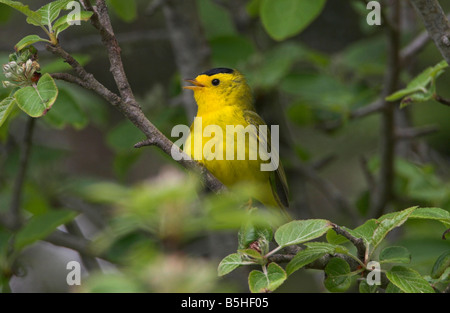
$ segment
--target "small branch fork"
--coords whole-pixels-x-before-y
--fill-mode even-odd
[[[87,72],[74,58],[59,45],[48,45],[46,49],[65,60],[73,69],[77,76],[65,73],[56,73],[52,74],[53,78],[62,80],[79,85],[84,88],[94,91],[115,107],[139,129],[143,132],[147,139],[134,145],[137,148],[150,145],[158,147],[168,155],[172,154],[173,143],[152,124],[143,113],[135,98],[124,69],[120,52],[121,50],[113,31],[105,0],[100,0],[96,1],[96,6],[92,6],[90,0],[81,0],[83,7],[87,10],[94,12],[91,18],[91,22],[94,27],[98,29],[103,43],[107,50],[110,63],[110,70],[115,81],[119,94],[114,93],[97,80],[92,74]],[[218,192],[225,189],[222,183],[195,161],[190,158],[180,150],[178,151],[184,156],[178,161],[183,167],[200,172],[207,187],[213,191]]]

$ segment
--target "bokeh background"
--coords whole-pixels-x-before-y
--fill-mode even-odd
[[[191,78],[211,67],[237,68],[246,75],[254,92],[256,108],[268,123],[280,125],[282,161],[285,165],[291,193],[291,214],[298,218],[322,218],[354,228],[368,218],[370,190],[366,174],[376,176],[379,169],[381,124],[378,112],[362,118],[351,118],[351,112],[368,105],[379,97],[384,85],[387,68],[387,25],[369,26],[366,21],[367,10],[363,0],[328,0],[319,16],[299,34],[281,41],[271,38],[261,21],[258,0],[177,0],[161,1],[133,0],[129,1],[108,1],[113,27],[121,47],[124,66],[134,93],[148,118],[169,137],[173,125],[191,123],[196,109],[190,91],[182,90],[182,78]],[[78,213],[73,223],[58,229],[95,242],[104,257],[96,259],[43,240],[27,242],[17,255],[9,286],[15,292],[108,291],[230,291],[247,292],[247,269],[242,268],[225,278],[216,278],[216,267],[221,258],[237,249],[236,222],[226,226],[211,225],[205,230],[200,225],[209,223],[201,219],[190,221],[200,208],[225,207],[235,200],[220,201],[202,189],[187,172],[155,147],[133,148],[144,136],[114,108],[92,92],[58,81],[60,96],[51,111],[36,122],[29,169],[24,187],[22,206],[24,216],[35,216],[57,209],[67,209]],[[433,101],[410,105],[402,110],[396,109],[397,125],[408,127],[433,126],[437,131],[422,137],[398,141],[396,148],[394,196],[386,205],[384,213],[419,205],[450,209],[450,108]],[[76,57],[95,77],[111,90],[116,91],[106,52],[96,29],[88,22],[65,31],[60,38],[61,46]],[[20,149],[27,117],[18,111],[0,130],[0,211],[6,212],[10,204],[13,182],[18,172]],[[414,263],[421,272],[428,271],[432,262],[449,245],[436,238],[445,230],[431,223],[409,224],[388,239],[406,245],[412,253]],[[16,43],[24,36],[41,31],[25,22],[25,16],[0,4],[0,63],[5,64]],[[402,67],[400,87],[424,69],[439,62],[442,58],[434,45],[429,42]],[[311,270],[298,271],[280,288],[280,292],[323,292],[323,273]],[[406,46],[423,31],[422,23],[408,1],[401,1],[401,48]],[[46,50],[44,44],[36,44],[43,73],[70,71],[69,67]],[[75,259],[82,263],[83,285],[74,289],[66,284],[66,263]],[[450,97],[448,73],[444,73],[437,82],[438,95]],[[35,10],[48,1],[22,1]],[[389,14],[389,2],[380,1],[385,14]],[[450,3],[440,1],[445,11],[450,12]],[[348,205],[343,206],[336,200],[343,198]],[[0,89],[0,99],[8,92]]]

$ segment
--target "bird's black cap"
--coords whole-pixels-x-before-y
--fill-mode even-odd
[[[206,75],[210,76],[221,73],[226,73],[231,74],[235,71],[233,69],[227,68],[215,68],[208,70],[200,74],[202,75]]]

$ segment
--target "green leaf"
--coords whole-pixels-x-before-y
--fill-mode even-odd
[[[403,293],[403,291],[395,285],[393,283],[389,282],[385,290],[385,293]]]
[[[410,263],[411,259],[411,255],[409,251],[405,247],[399,246],[390,246],[392,247],[387,247],[381,251],[379,258],[381,263]]]
[[[310,219],[308,220],[299,220],[293,221],[279,227],[275,234],[275,240],[279,245],[281,247],[285,247],[291,245],[299,244],[319,237],[326,233],[331,227],[331,223],[327,220],[319,219]]]
[[[450,213],[447,211],[443,209],[439,208],[417,208],[417,209],[413,211],[409,217],[409,219],[426,219],[435,220],[439,221],[443,223],[445,227],[450,227]]]
[[[262,260],[263,256],[257,251],[253,249],[240,249],[239,248],[238,253],[240,253],[240,254],[250,258],[250,259],[261,260]]]
[[[37,35],[28,35],[19,41],[14,47],[16,51],[19,51],[28,46],[33,44],[37,42],[43,41],[46,42],[50,42],[49,40],[42,38]]]
[[[446,269],[450,267],[450,250],[447,251],[440,255],[434,264],[431,273],[431,277],[435,279],[438,279],[446,270]]]
[[[370,242],[370,247],[372,250],[371,254],[382,241],[389,232],[395,228],[401,226],[408,218],[411,214],[417,207],[412,207],[402,211],[391,214],[387,214],[381,217],[378,221],[378,227],[374,230],[373,235],[369,242]]]
[[[330,222],[328,220],[318,219],[311,219],[307,220],[299,220],[293,221],[281,226],[275,233],[275,240],[279,245],[281,247],[298,244],[320,237],[332,227]]]
[[[429,67],[422,72],[417,76],[408,84],[406,88],[400,90],[386,97],[386,101],[395,101],[400,99],[408,95],[417,93],[428,94],[427,87],[431,82],[434,86],[434,80],[442,74],[444,69],[448,66],[447,62],[444,60],[432,67]],[[419,96],[416,96],[416,100],[426,99]]]
[[[19,11],[27,16],[27,22],[30,24],[37,26],[42,26],[41,19],[41,15],[38,13],[34,11],[30,10],[28,5],[25,5],[20,2],[16,1],[4,0],[0,0],[0,3],[2,3],[11,7]]]
[[[242,259],[241,255],[237,253],[234,253],[227,256],[219,263],[218,270],[218,274],[219,276],[223,276],[231,272],[235,269],[244,264],[244,262]]]
[[[68,222],[72,220],[77,216],[76,212],[64,210],[56,210],[54,211],[49,211],[43,214],[34,216],[30,219],[27,223],[17,234],[15,238],[15,248],[20,249],[39,240],[46,238],[49,235],[59,226]]]
[[[51,31],[52,28],[52,22],[57,19],[62,9],[66,8],[67,4],[71,2],[71,0],[57,0],[49,3],[43,6],[39,9],[37,11],[41,16],[41,24],[46,25],[48,26]]]
[[[13,97],[7,97],[0,102],[0,127],[1,127],[8,117],[14,108],[15,104],[15,98]]]
[[[376,292],[378,287],[375,284],[371,286],[368,284],[366,280],[362,280],[359,285],[359,292],[362,293],[374,293]]]
[[[87,11],[81,11],[79,15],[73,14],[71,14],[65,15],[61,17],[54,23],[53,28],[56,34],[56,38],[63,31],[69,27],[76,24],[78,22],[84,21],[88,21],[91,17],[93,14],[93,12]]]
[[[21,89],[17,91],[14,95],[18,105],[25,113],[32,117],[39,117],[43,115],[51,108],[53,104],[56,100],[58,94],[58,90],[56,85],[52,77],[46,72],[39,80],[36,86],[29,86]]]
[[[256,68],[254,72],[248,74],[253,75],[248,77],[252,85],[255,85],[261,88],[268,88],[277,86],[281,79],[287,75],[291,69],[294,62],[304,57],[307,52],[305,48],[298,44],[287,42],[278,45],[263,54],[260,60],[260,64],[256,64]]]
[[[258,240],[262,238],[269,242],[273,239],[273,233],[272,229],[269,224],[265,225],[261,224],[256,225],[252,222],[248,222],[241,226],[238,235],[238,245],[239,249],[246,249],[253,242]]]
[[[390,281],[392,283],[404,292],[409,293],[434,293],[434,291],[427,281],[417,272],[415,270],[401,266],[394,266],[392,269],[386,272],[386,276]]]
[[[87,125],[88,121],[86,116],[70,93],[63,89],[59,90],[58,97],[54,105],[50,111],[46,114],[45,119],[46,121],[55,127],[61,129],[68,125],[72,126],[76,129],[81,129]]]
[[[197,0],[197,4],[199,16],[202,22],[203,28],[205,34],[208,39],[213,39],[218,37],[229,36],[235,36],[236,34],[233,21],[228,11],[224,9],[213,1],[207,0]]]
[[[314,242],[306,243],[307,248],[298,252],[294,258],[288,263],[286,267],[286,271],[287,275],[291,275],[294,272],[306,265],[318,259],[326,254],[330,254],[334,253],[336,246],[331,244],[326,243]]]
[[[109,0],[108,2],[113,9],[115,13],[119,16],[119,18],[126,22],[131,22],[135,20],[137,16],[137,8],[136,1],[134,0],[125,1],[121,0]]]
[[[270,263],[267,268],[266,272],[264,273],[260,271],[255,270],[250,273],[248,278],[249,288],[252,293],[258,293],[272,291],[276,289],[285,281],[287,277],[286,273],[280,266],[275,263]]]
[[[350,267],[347,262],[342,259],[338,258],[332,258],[328,263],[325,268],[326,278],[324,284],[327,289],[332,292],[344,292],[350,287],[351,283],[351,276],[352,276],[351,272]]]
[[[263,25],[270,36],[276,40],[280,41],[296,35],[306,28],[322,11],[327,0],[279,0],[275,1],[271,0],[263,0],[260,7],[260,14]]]

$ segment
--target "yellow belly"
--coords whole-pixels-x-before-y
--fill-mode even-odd
[[[258,194],[253,197],[267,205],[273,206],[277,206],[269,181],[270,172],[262,171],[260,166],[262,161],[259,155],[256,132],[248,132],[253,128],[244,129],[248,126],[248,122],[243,118],[242,112],[237,112],[233,108],[227,107],[217,112],[201,116],[201,124],[200,126],[198,116],[191,127],[191,132],[184,146],[184,151],[192,157],[204,165],[208,170],[226,186],[230,187],[238,183],[245,183],[258,184]],[[227,130],[227,125],[238,126],[234,132]],[[238,141],[239,136],[245,135],[245,141]],[[238,156],[238,150],[242,153]],[[237,158],[245,157],[243,160]],[[256,147],[255,142],[250,141],[256,140]]]

